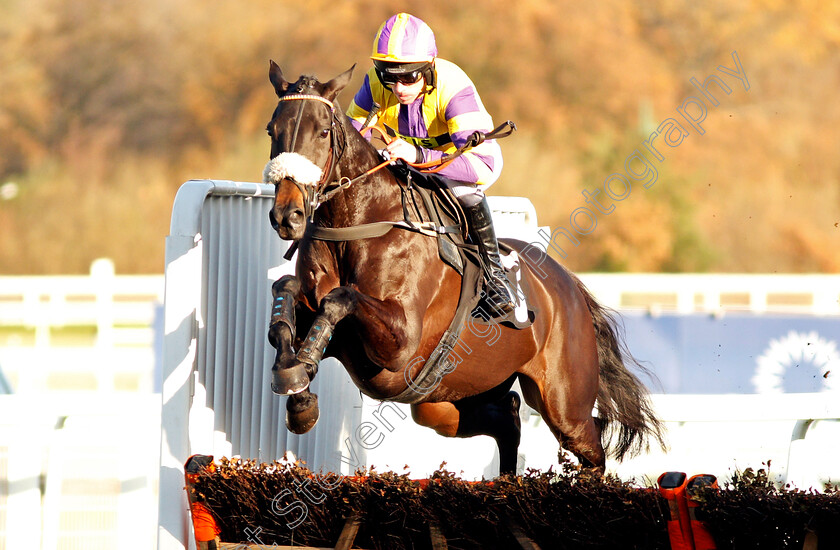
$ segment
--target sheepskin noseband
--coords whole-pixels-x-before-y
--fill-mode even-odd
[[[304,186],[316,185],[320,182],[322,175],[322,169],[302,155],[292,152],[284,152],[269,161],[266,166],[263,173],[263,183],[276,184],[285,179],[290,179]]]

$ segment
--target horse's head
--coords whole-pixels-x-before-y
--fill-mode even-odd
[[[269,78],[279,98],[278,104],[267,127],[271,142],[271,160],[265,169],[264,181],[275,184],[275,201],[269,216],[272,226],[283,240],[299,240],[303,235],[307,218],[311,217],[319,201],[319,196],[331,179],[337,160],[345,146],[346,137],[339,110],[334,100],[350,80],[354,67],[325,84],[310,76],[302,76],[294,83],[286,82],[277,63],[270,62]]]

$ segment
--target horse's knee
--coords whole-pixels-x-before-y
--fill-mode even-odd
[[[318,364],[322,358],[331,339],[336,324],[355,310],[358,300],[356,292],[346,287],[337,287],[331,291],[323,298],[319,307],[319,311],[308,332],[297,354],[297,359],[310,366],[309,370],[310,378],[314,377]]]
[[[272,284],[272,292],[276,294],[282,292],[289,292],[295,297],[299,294],[301,286],[300,280],[294,275],[285,275]]]
[[[358,296],[355,290],[347,287],[337,287],[330,291],[322,300],[320,306],[320,311],[328,320],[334,324],[354,311],[358,304]]]

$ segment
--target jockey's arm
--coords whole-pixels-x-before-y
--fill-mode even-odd
[[[423,162],[438,160],[463,146],[475,131],[490,132],[494,127],[492,118],[486,110],[474,84],[460,68],[449,62],[438,60],[437,65],[437,73],[438,77],[436,91],[438,119],[444,123],[452,142],[448,148],[423,149]],[[496,141],[490,139],[469,150],[444,167],[439,173],[451,179],[485,188],[498,180],[502,167],[502,156],[500,147]]]
[[[357,92],[347,109],[346,114],[351,120],[352,125],[359,131],[367,119],[373,107],[374,103],[370,86],[370,74],[366,74],[362,86]],[[376,116],[370,121],[371,125],[376,123]],[[370,141],[370,133],[366,136]]]
[[[468,85],[452,95],[444,105],[443,115],[454,149],[460,149],[475,131],[490,132],[493,128],[492,118],[484,109],[473,84]],[[490,185],[498,179],[503,165],[501,150],[496,140],[489,140],[467,151],[452,161],[438,173],[454,180],[485,187]],[[452,150],[446,152],[435,149],[422,149],[423,156],[422,163],[439,160]]]

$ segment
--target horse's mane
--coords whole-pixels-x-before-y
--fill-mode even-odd
[[[302,93],[308,89],[315,89],[316,84],[323,84],[313,75],[301,75],[297,81],[293,85],[289,86],[288,94],[297,93]]]
[[[342,122],[343,127],[341,131],[345,134],[345,142],[349,144],[349,140],[358,138],[358,142],[363,143],[362,149],[367,152],[370,160],[370,166],[366,166],[365,169],[370,168],[381,162],[382,158],[374,144],[359,131],[353,123],[353,121],[340,107],[337,99],[334,101],[338,115],[338,119]],[[380,170],[383,174],[386,173],[393,175],[393,170]]]

